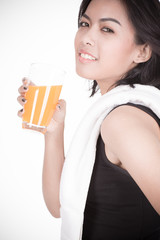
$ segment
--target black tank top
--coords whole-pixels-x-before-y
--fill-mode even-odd
[[[88,193],[84,215],[83,232],[82,239],[85,240],[160,240],[160,217],[151,205],[131,176],[127,171],[112,163],[106,158],[104,143],[100,135],[97,142],[97,149],[95,162]],[[157,122],[160,127],[160,120],[149,108],[139,105],[129,104],[126,105],[131,105],[139,108],[151,115]]]

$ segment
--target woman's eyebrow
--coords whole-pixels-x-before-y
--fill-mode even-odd
[[[121,27],[121,23],[117,20],[113,18],[102,18],[101,17],[100,22],[111,21],[116,23],[120,25]]]
[[[86,14],[85,13],[81,16],[83,17],[90,21],[91,21],[90,17]]]
[[[98,21],[102,22],[111,21],[116,23],[120,25],[121,27],[121,24],[117,19],[113,18],[102,18]],[[82,16],[88,20],[91,21],[90,17],[89,17],[85,12]]]

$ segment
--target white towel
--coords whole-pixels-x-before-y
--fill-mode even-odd
[[[84,117],[81,122],[76,132],[66,157],[62,173],[60,188],[61,216],[62,220],[61,233],[61,240],[81,240],[83,220],[83,216],[87,195],[95,159],[97,139],[99,135],[100,131],[100,127],[102,122],[107,115],[112,109],[118,105],[124,104],[128,102],[143,105],[149,107],[160,119],[160,92],[157,88],[150,86],[146,86],[138,84],[134,84],[135,88],[130,87],[129,85],[119,86],[114,88],[104,95],[99,98],[89,109]]]

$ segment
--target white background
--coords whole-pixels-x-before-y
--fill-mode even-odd
[[[47,210],[43,199],[41,178],[42,174],[44,143],[44,138],[42,134],[28,131],[21,128],[21,120],[17,116],[17,111],[22,107],[17,103],[18,89],[21,84],[22,77],[26,76],[28,72],[29,66],[32,62],[51,62],[56,66],[60,65],[66,69],[68,73],[68,78],[64,85],[61,97],[67,101],[67,111],[65,137],[65,148],[67,149],[76,125],[87,107],[93,100],[89,100],[88,83],[75,74],[74,57],[74,37],[77,30],[77,19],[80,0],[0,0],[0,102],[0,240],[56,240],[60,239],[60,226],[61,220],[54,219]]]

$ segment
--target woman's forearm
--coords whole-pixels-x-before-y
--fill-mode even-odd
[[[48,209],[53,216],[57,218],[60,217],[60,207],[59,194],[60,182],[61,174],[64,162],[64,123],[55,123],[55,127],[53,132],[51,133],[46,133],[45,136],[45,149],[44,156],[43,175],[42,179],[43,193],[44,199]]]

